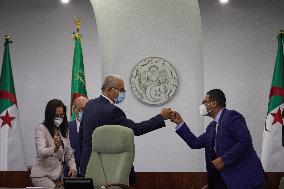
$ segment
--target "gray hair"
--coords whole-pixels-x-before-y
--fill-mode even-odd
[[[108,75],[105,77],[104,83],[103,83],[101,88],[102,92],[105,92],[108,88],[115,87],[117,83],[117,81],[122,80],[123,82],[123,80],[120,76],[112,74]]]

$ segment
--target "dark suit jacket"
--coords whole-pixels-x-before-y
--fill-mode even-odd
[[[77,131],[77,127],[76,120],[72,121],[71,120],[68,124],[69,135],[70,143],[71,146],[74,151],[74,155],[76,164],[77,170],[79,170],[80,164],[80,155],[81,151],[79,141],[79,133]]]
[[[114,105],[110,103],[107,99],[102,96],[98,97],[98,98],[90,100],[85,106],[82,118],[80,130],[80,140],[82,147],[80,163],[80,175],[85,176],[87,166],[90,158],[92,147],[92,136],[93,132],[97,127],[105,125],[121,125],[130,128],[134,131],[134,135],[138,136],[147,133],[165,126],[164,118],[159,114],[155,116],[148,120],[137,123],[127,118],[125,114],[121,109]]]
[[[68,122],[68,129],[69,135],[70,145],[74,152],[74,156],[76,165],[77,171],[79,171],[80,163],[80,152],[81,154],[79,139],[79,133],[77,131],[77,127],[76,120]],[[65,163],[64,161],[63,166],[64,176],[66,177],[68,176],[69,168],[66,161]]]
[[[228,188],[231,189],[251,189],[264,183],[264,172],[260,161],[253,147],[251,136],[246,124],[244,117],[239,113],[233,110],[224,109],[220,118],[217,129],[216,143],[217,153],[217,157],[221,157],[224,162],[225,166],[220,173]],[[175,132],[192,148],[195,149],[205,148],[206,165],[208,176],[208,184],[212,186],[210,182],[210,177],[212,177],[213,167],[211,161],[216,158],[214,150],[214,124],[212,121],[208,126],[205,133],[204,133],[198,137],[195,136],[185,124]]]

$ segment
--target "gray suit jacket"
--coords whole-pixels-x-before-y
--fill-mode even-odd
[[[62,175],[62,162],[65,160],[70,168],[76,170],[76,166],[75,162],[74,155],[72,148],[70,146],[69,136],[67,134],[67,138],[64,138],[60,132],[60,136],[64,144],[64,148],[62,148],[62,145],[54,154],[54,141],[48,130],[45,126],[41,124],[41,125],[37,126],[35,132],[36,157],[31,171],[31,177],[47,177],[53,180],[55,180],[56,179]]]

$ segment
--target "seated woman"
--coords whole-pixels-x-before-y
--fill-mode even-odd
[[[63,174],[62,167],[62,162],[64,161],[68,162],[69,170],[68,176],[75,177],[77,171],[72,148],[70,147],[70,143],[68,135],[67,128],[66,106],[61,101],[57,99],[53,99],[48,102],[46,106],[45,113],[45,119],[43,123],[36,127],[35,134],[36,157],[31,172],[31,179],[34,186],[43,187],[49,189],[59,188],[63,188],[62,178]]]

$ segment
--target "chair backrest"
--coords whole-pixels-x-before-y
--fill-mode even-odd
[[[280,181],[279,188],[280,189],[284,189],[284,177],[282,177]]]
[[[96,128],[92,136],[92,153],[88,165],[86,173],[86,177],[90,177],[93,178],[94,186],[96,187],[100,187],[107,184],[120,184],[129,185],[129,176],[133,163],[135,154],[134,137],[133,130],[119,125],[107,125]],[[114,186],[110,188],[112,189],[120,188]]]

